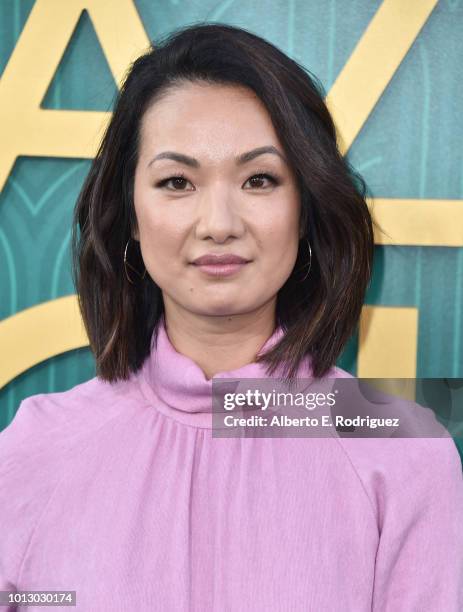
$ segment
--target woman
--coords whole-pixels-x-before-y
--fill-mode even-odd
[[[314,77],[268,42],[244,30],[225,25],[205,24],[179,30],[134,62],[118,98],[112,118],[77,203],[74,232],[75,280],[83,318],[97,365],[97,376],[63,393],[38,394],[23,401],[12,423],[0,436],[2,516],[0,571],[3,589],[76,591],[77,610],[241,611],[458,611],[463,607],[463,485],[459,455],[451,438],[420,439],[274,438],[213,437],[211,395],[213,378],[353,378],[334,364],[357,325],[371,272],[374,243],[364,184],[338,152],[334,125]]]

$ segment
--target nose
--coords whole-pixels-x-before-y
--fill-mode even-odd
[[[239,195],[232,193],[231,189],[224,185],[216,185],[205,188],[198,198],[198,219],[196,225],[196,238],[201,239],[211,238],[216,242],[220,243],[224,242],[231,236],[238,237],[242,235],[244,230],[245,225],[239,209]]]

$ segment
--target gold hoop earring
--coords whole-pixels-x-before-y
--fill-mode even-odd
[[[127,279],[130,283],[134,285],[136,284],[130,277],[127,270],[127,265],[134,272],[136,273],[139,278],[139,279],[143,280],[145,278],[146,274],[146,268],[145,268],[143,273],[141,273],[131,264],[127,261],[127,253],[128,245],[130,240],[130,236],[125,246],[124,255],[124,266],[125,272]]]
[[[309,267],[306,274],[305,275],[301,280],[300,282],[303,282],[308,276],[310,272],[312,260],[312,255],[311,246],[309,240],[306,238],[309,250]]]

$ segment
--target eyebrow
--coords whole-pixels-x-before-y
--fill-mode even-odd
[[[235,164],[239,166],[248,162],[261,155],[269,153],[277,155],[286,163],[286,158],[273,146],[262,146],[239,155],[235,159]],[[200,164],[198,160],[187,155],[172,151],[164,151],[155,156],[148,164],[147,167],[157,160],[164,159],[171,159],[194,168],[199,168]]]

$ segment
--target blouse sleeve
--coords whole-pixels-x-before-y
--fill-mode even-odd
[[[20,588],[17,582],[28,545],[59,479],[60,471],[59,450],[63,444],[58,427],[54,426],[47,418],[39,395],[29,397],[22,401],[11,423],[0,432],[0,590],[12,591]],[[1,608],[9,612],[16,610],[15,606]]]
[[[405,439],[401,441],[417,449],[413,466],[398,479],[381,502],[380,539],[376,557],[372,612],[463,612],[463,474],[460,456],[452,437],[445,438]]]

